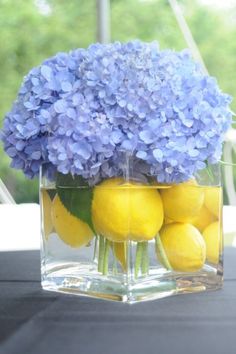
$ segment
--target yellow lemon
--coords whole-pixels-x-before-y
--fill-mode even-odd
[[[184,223],[173,223],[163,227],[160,233],[161,241],[167,257],[171,265],[174,270],[179,271],[192,272],[200,270],[203,266],[205,261],[206,255],[206,246],[203,238],[198,229],[190,224]]]
[[[125,242],[114,242],[112,243],[113,247],[113,251],[116,258],[117,258],[121,265],[123,269],[124,270],[128,269],[127,268],[126,251],[127,253],[127,243]]]
[[[198,186],[194,180],[190,180],[190,181],[176,185],[175,185],[168,189],[161,190],[161,195],[163,202],[165,217],[173,220],[179,222],[190,222],[200,210],[203,204],[204,200],[204,189]]]
[[[47,240],[49,236],[53,229],[53,225],[52,221],[51,212],[52,202],[48,193],[46,190],[43,190],[42,193],[42,204],[43,222],[43,228],[45,237]]]
[[[216,219],[215,215],[210,212],[209,209],[208,210],[204,204],[194,219],[192,219],[191,224],[198,228],[199,231],[201,232],[210,224],[214,221],[216,221]]]
[[[219,187],[210,187],[205,189],[205,204],[206,206],[210,211],[212,213],[217,217],[219,217],[222,204],[222,189]]]
[[[95,187],[92,205],[92,215],[94,227],[98,233],[115,242],[122,242],[129,239],[135,241],[145,241],[154,238],[160,229],[163,223],[163,208],[161,199],[158,191],[145,185],[136,184],[133,182],[126,183],[122,178],[114,178],[105,180],[99,185]]]
[[[54,226],[56,231],[58,235],[64,242],[72,247],[80,247],[88,244],[93,237],[93,233],[89,225],[78,218],[69,213],[62,203],[57,194],[54,198],[52,205],[52,217]]]
[[[222,241],[222,233],[220,225],[221,224],[217,221],[212,223],[208,226],[206,228],[203,232],[203,236],[206,244],[206,257],[209,262],[216,264],[219,262],[219,255],[221,251]]]
[[[174,222],[173,220],[172,220],[167,217],[165,217],[164,220],[164,225],[170,224]]]

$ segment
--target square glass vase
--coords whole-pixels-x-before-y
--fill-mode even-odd
[[[42,166],[40,176],[41,231],[41,265],[42,287],[46,290],[93,297],[130,303],[161,298],[172,295],[219,289],[223,281],[222,193],[220,171],[219,165],[212,165],[201,171],[189,181],[177,184],[158,184],[154,177],[128,174],[103,180],[94,185],[90,185],[79,176],[63,175],[59,173],[51,173],[46,166]]]

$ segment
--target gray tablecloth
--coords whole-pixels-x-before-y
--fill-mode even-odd
[[[154,354],[202,354],[206,353],[223,354],[236,354],[236,249],[230,248],[225,251],[225,282],[223,290],[212,292],[189,295],[182,295],[133,305],[129,305],[66,295],[61,295],[42,291],[40,287],[39,258],[39,252],[22,252],[0,253],[0,353],[9,354],[67,354],[71,353],[82,354],[137,354],[141,353]]]

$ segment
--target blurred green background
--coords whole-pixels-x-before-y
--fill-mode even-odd
[[[78,47],[86,47],[91,43],[96,41],[96,0],[0,0],[0,128],[5,114],[11,107],[12,102],[16,97],[21,81],[31,68],[40,64],[42,60],[60,51],[66,51]],[[236,97],[236,1],[225,0],[179,0],[184,13],[210,74],[216,76],[222,89]],[[181,49],[187,47],[167,0],[111,0],[111,39],[125,41],[136,38],[146,41],[158,40],[162,48]],[[18,202],[38,201],[38,180],[28,181],[20,171],[16,171],[9,168],[9,160],[0,145],[0,175]],[[236,110],[236,101],[231,107]]]

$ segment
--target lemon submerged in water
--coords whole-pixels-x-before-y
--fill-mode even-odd
[[[190,180],[190,181],[176,185],[175,185],[170,188],[161,190],[161,196],[163,201],[165,216],[167,218],[177,222],[190,222],[197,214],[200,210],[203,205],[204,201],[204,189],[198,186],[194,180]]]
[[[210,212],[208,208],[204,205],[203,205],[196,217],[192,219],[191,224],[198,228],[201,233],[208,225],[214,221],[216,221],[216,216]]]
[[[93,233],[90,227],[85,222],[69,213],[69,211],[65,208],[57,194],[54,198],[52,205],[52,218],[54,227],[57,233],[61,240],[72,247],[81,247],[86,245],[90,242],[93,237]]]
[[[220,227],[220,225],[218,221],[216,221],[207,226],[203,232],[203,236],[206,244],[206,256],[207,260],[211,263],[216,264],[219,262],[219,257],[222,245],[222,231]]]
[[[197,228],[190,224],[184,223],[173,223],[167,225],[163,227],[160,233],[161,241],[165,252],[169,262],[173,269],[177,271],[192,272],[200,270],[203,266],[205,262],[206,256],[206,246],[203,238],[201,234]]]
[[[221,208],[222,202],[222,192],[221,188],[217,187],[209,187],[211,188],[206,188],[205,193],[205,204],[208,209],[211,213],[217,217],[221,216],[220,215]]]
[[[97,232],[112,241],[117,242],[123,242],[127,240],[140,241],[146,241],[154,238],[162,226],[164,218],[162,201],[159,193],[156,189],[149,186],[138,184],[134,182],[125,183],[125,181],[121,178],[112,178],[104,181],[99,185],[94,188],[94,193],[92,205],[92,218],[94,226]]]

